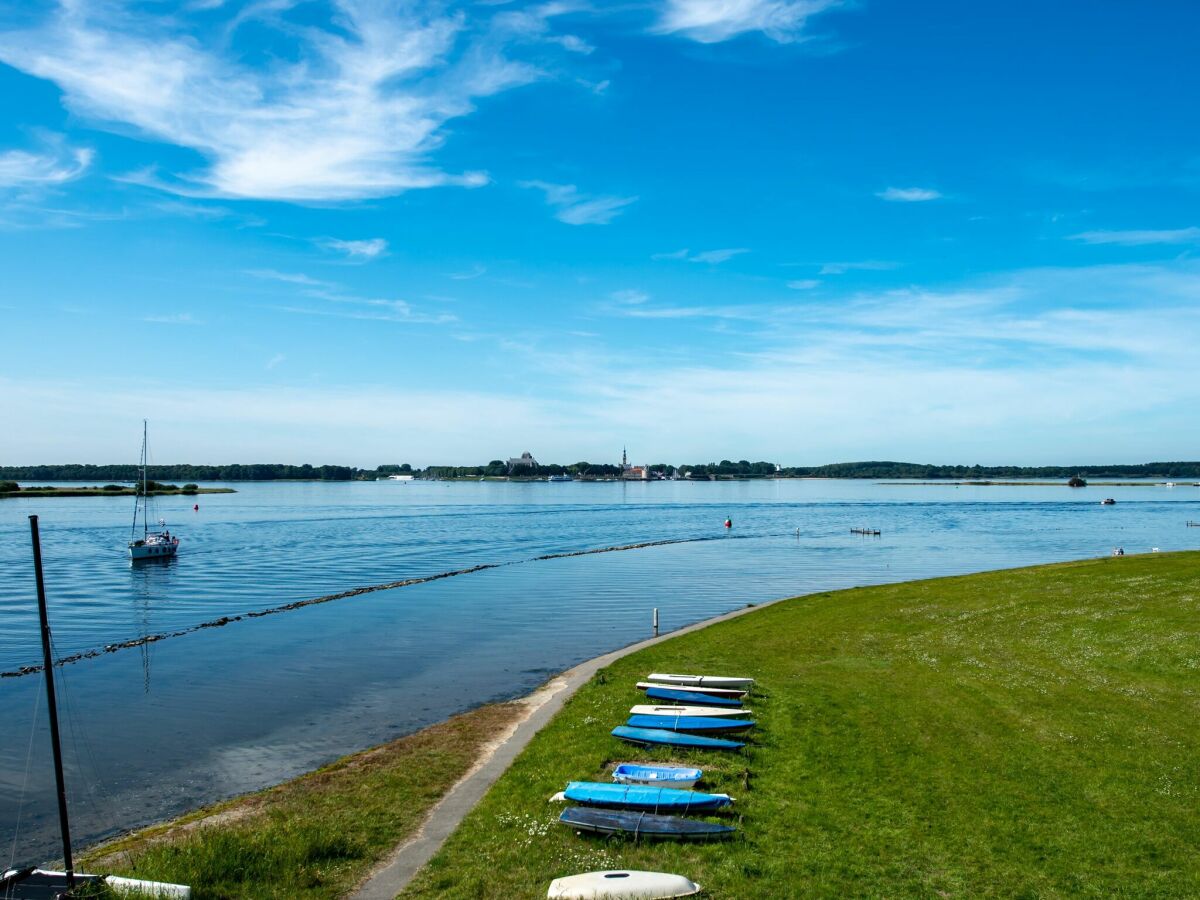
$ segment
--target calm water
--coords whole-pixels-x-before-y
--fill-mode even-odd
[[[1200,487],[993,487],[886,485],[858,480],[650,484],[362,483],[237,484],[238,494],[160,498],[158,512],[183,541],[177,560],[131,567],[124,550],[131,512],[130,497],[0,501],[0,671],[40,662],[27,515],[39,514],[56,654],[60,656],[326,594],[487,563],[506,563],[500,568],[346,599],[199,632],[69,665],[59,670],[66,758],[77,844],[285,779],[348,752],[398,736],[482,702],[522,694],[562,668],[648,635],[652,607],[658,607],[666,631],[753,602],[835,588],[1102,555],[1121,545],[1129,552],[1196,548],[1199,544]],[[19,862],[55,855],[54,801],[40,676],[0,679],[7,721],[0,742],[0,837]],[[540,555],[666,539],[695,542],[540,562]],[[879,539],[850,535],[851,526],[881,528]]]

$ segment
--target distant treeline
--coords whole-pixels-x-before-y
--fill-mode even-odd
[[[330,465],[315,466],[309,465],[259,464],[205,465],[179,464],[175,465],[151,465],[147,467],[147,477],[156,480],[183,481],[189,482],[212,481],[324,480],[329,481],[348,481],[354,479],[360,470],[351,467]],[[109,482],[131,482],[141,479],[139,467],[131,464],[106,465],[64,464],[66,465],[0,466],[0,478],[15,480]]]
[[[774,463],[725,460],[703,464],[653,464],[648,467],[655,475],[689,477],[816,477],[858,479],[974,480],[1006,478],[1068,479],[1076,475],[1085,478],[1177,478],[1200,479],[1200,462],[1155,462],[1139,464],[1060,466],[951,466],[883,461],[840,463],[811,467],[779,467]],[[332,465],[241,464],[223,465],[149,465],[148,477],[155,480],[192,482],[297,480],[345,481],[382,479],[392,474],[410,474],[424,478],[537,477],[566,474],[584,478],[619,477],[621,466],[582,461],[569,465],[545,464],[517,467],[510,471],[504,460],[493,460],[484,466],[429,466],[423,470],[407,464],[390,464],[371,469]],[[141,476],[136,465],[68,465],[0,466],[0,479],[19,481],[133,482]]]

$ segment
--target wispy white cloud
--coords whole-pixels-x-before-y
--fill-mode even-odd
[[[54,140],[39,153],[16,149],[0,152],[0,189],[7,188],[29,189],[58,185],[80,178],[89,169],[94,158],[94,151],[89,148],[69,148]]]
[[[941,199],[943,195],[939,191],[932,189],[915,187],[905,188],[888,187],[884,190],[876,193],[876,196],[884,200],[894,202],[924,202]]]
[[[748,248],[722,248],[692,253],[687,249],[672,252],[656,253],[650,257],[654,260],[677,260],[700,263],[720,264],[738,255],[750,252]]]
[[[281,364],[286,360],[286,356],[281,353],[275,353],[265,364],[265,368],[268,370],[272,370]]]
[[[143,317],[142,321],[149,323],[176,325],[198,325],[202,323],[190,313],[186,312],[172,314],[152,315]]]
[[[620,304],[627,305],[638,305],[646,303],[650,298],[649,294],[639,289],[626,289],[615,291],[610,295],[611,299]]]
[[[796,279],[787,282],[787,288],[795,290],[809,290],[818,287],[821,282],[817,279]]]
[[[488,20],[434,4],[422,5],[394,0],[338,0],[329,24],[298,27],[281,16],[292,3],[266,3],[241,11],[213,5],[205,17],[222,16],[230,33],[249,20],[272,33],[280,48],[265,65],[251,66],[228,40],[198,40],[185,11],[88,0],[64,0],[35,27],[0,32],[0,61],[59,86],[71,111],[97,124],[197,151],[209,161],[205,169],[149,180],[178,193],[298,201],[325,201],[377,197],[438,185],[479,185],[487,182],[484,174],[443,172],[429,159],[444,139],[445,122],[472,112],[476,100],[540,79],[542,69],[507,55],[523,38],[501,11]],[[549,4],[523,13],[528,21],[543,23],[566,8]],[[577,53],[583,43],[563,39]],[[26,172],[28,160],[9,163]]]
[[[805,39],[804,31],[810,17],[841,4],[838,0],[667,0],[662,4],[660,17],[653,30],[662,33],[678,33],[698,42],[707,43],[721,42],[747,32],[758,31],[775,41],[783,43]]]
[[[597,224],[608,224],[639,198],[607,195],[599,196],[582,194],[575,185],[563,185],[537,180],[519,181],[519,187],[543,191],[548,205],[555,209],[555,217],[564,223],[574,225]]]
[[[450,273],[446,276],[453,280],[472,280],[480,277],[487,273],[487,268],[477,263],[468,270],[461,272]]]
[[[1162,230],[1095,230],[1072,235],[1071,239],[1090,244],[1112,244],[1130,246],[1152,245],[1156,244],[1177,245],[1185,244],[1200,245],[1200,227],[1186,227],[1186,228]]]
[[[841,275],[851,271],[884,271],[898,268],[899,264],[894,262],[871,260],[852,262],[831,262],[821,264],[818,275]]]
[[[368,261],[386,255],[388,247],[388,242],[382,238],[354,240],[346,240],[327,238],[318,241],[319,246],[334,252],[340,253],[353,260],[360,261]]]
[[[300,306],[290,303],[272,305],[272,309],[291,314],[399,322],[415,324],[449,324],[458,322],[458,317],[450,313],[433,314],[424,312],[402,299],[366,297],[357,294],[338,283],[314,278],[302,273],[289,273],[268,269],[247,271],[246,274],[259,279],[297,287],[292,296],[322,301],[326,305]]]

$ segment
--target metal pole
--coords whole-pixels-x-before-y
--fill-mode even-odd
[[[54,769],[56,778],[60,825],[63,847],[66,878],[69,890],[74,887],[74,876],[64,774],[63,770],[57,712],[51,649],[51,636],[48,621],[37,515],[29,515],[30,522],[37,591],[50,729]]]
[[[656,638],[659,634],[659,612],[658,608],[653,608],[653,633]]]

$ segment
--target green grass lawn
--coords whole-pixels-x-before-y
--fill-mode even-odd
[[[1200,885],[1200,553],[1100,560],[828,593],[794,599],[633,654],[603,671],[539,734],[403,897],[543,897],[552,878],[595,869],[622,867],[679,872],[706,886],[708,897],[919,897],[1199,896]],[[641,843],[579,835],[555,823],[560,807],[546,799],[572,779],[604,780],[613,761],[654,759],[697,763],[710,773],[702,788],[732,793],[738,837],[722,844]],[[751,702],[760,725],[746,751],[730,754],[638,750],[608,736],[642,695],[633,684],[652,670],[752,675],[760,681]]]
[[[417,828],[429,810],[474,763],[483,746],[519,716],[520,704],[494,704],[477,709],[372,750],[349,756],[321,769],[271,789],[224,803],[89,851],[78,863],[78,869],[192,885],[195,900],[224,900],[228,898],[340,898]]]

